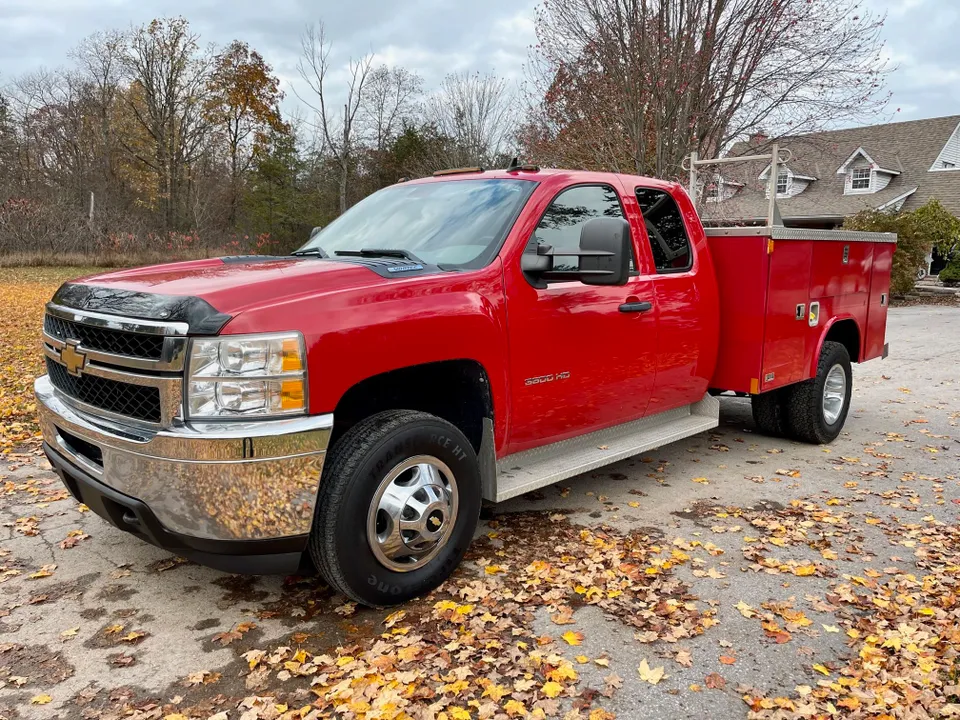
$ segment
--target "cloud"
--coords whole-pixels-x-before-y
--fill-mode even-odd
[[[301,0],[137,0],[0,0],[0,83],[41,66],[53,67],[67,63],[67,52],[84,37],[96,31],[145,23],[157,16],[184,15],[204,41],[224,45],[234,39],[245,40],[272,64],[288,94],[287,107],[297,104],[292,88],[306,92],[296,70],[300,49],[299,37],[306,24],[323,19],[334,45],[333,62],[339,68],[345,68],[350,58],[374,51],[377,62],[404,66],[422,76],[428,89],[437,86],[448,71],[492,71],[517,81],[522,80],[528,47],[535,42],[534,9],[538,0],[404,0],[355,0],[351,2]],[[884,35],[890,56],[898,68],[887,80],[893,95],[890,107],[904,119],[960,113],[960,63],[955,52],[960,33],[960,3],[956,0],[863,0],[868,8],[888,15]]]
[[[960,36],[960,5],[954,0],[869,0],[868,4],[872,10],[888,15],[883,33],[891,63],[897,67],[888,77],[888,86],[892,94],[890,110],[899,110],[896,118],[902,120],[960,114],[960,64],[956,51],[957,40]]]
[[[67,52],[86,36],[98,30],[127,28],[158,17],[183,15],[203,41],[224,45],[236,38],[248,42],[273,66],[290,97],[292,87],[306,91],[296,69],[300,51],[300,35],[307,24],[323,19],[334,48],[331,58],[336,68],[345,68],[350,59],[374,52],[377,62],[403,66],[422,75],[428,88],[436,86],[448,72],[467,70],[485,72],[493,70],[510,78],[519,77],[533,36],[532,17],[536,0],[485,0],[481,3],[444,0],[357,0],[350,2],[299,0],[232,0],[228,5],[218,0],[111,0],[95,3],[85,0],[0,0],[0,76],[5,81],[41,66],[54,67],[67,63]]]

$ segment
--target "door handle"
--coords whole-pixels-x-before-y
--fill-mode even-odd
[[[619,310],[621,313],[640,312],[646,312],[652,310],[653,306],[651,302],[645,301],[641,301],[637,302],[630,302],[624,303],[619,306]]]

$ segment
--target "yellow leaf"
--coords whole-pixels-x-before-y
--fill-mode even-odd
[[[499,702],[501,698],[510,693],[509,689],[495,683],[490,683],[485,689],[481,696],[482,697],[490,697],[494,702]]]
[[[703,477],[698,477],[691,480],[695,483],[704,484],[709,484],[709,480],[707,478]]]
[[[584,638],[583,634],[578,632],[568,631],[561,636],[569,645],[573,646],[577,646],[581,644]]]
[[[52,564],[48,565],[45,565],[39,570],[27,576],[32,579],[38,579],[51,576],[58,565]]]
[[[587,656],[583,655],[579,655],[575,657],[575,658],[578,663],[583,664],[589,662],[589,658]]]
[[[465,680],[458,680],[454,682],[441,686],[441,692],[446,693],[450,693],[454,695],[458,695],[460,694],[469,687],[469,683]]]
[[[805,564],[797,567],[793,569],[793,574],[799,576],[810,576],[816,574],[816,567],[812,564]]]
[[[498,573],[504,573],[506,572],[504,568],[498,565],[489,565],[485,567],[485,573],[488,575],[494,575]]]
[[[627,503],[629,507],[633,508],[637,508],[640,507],[640,503],[637,501],[630,501]]]
[[[839,633],[840,631],[838,627],[832,625],[822,624],[824,630],[828,633]]]
[[[750,618],[756,617],[757,613],[756,610],[744,602],[740,600],[735,607],[738,609],[743,616],[749,619]]]
[[[451,706],[446,709],[453,720],[470,720],[471,717],[470,712],[463,708],[454,706]]]
[[[336,664],[338,667],[342,667],[354,661],[355,658],[352,656],[342,656],[337,659]]]
[[[638,671],[641,680],[649,683],[655,685],[666,676],[664,667],[660,666],[651,669],[646,659],[643,659],[640,664]]]
[[[831,673],[830,670],[821,664],[814,664],[812,667],[814,670],[828,677]]]
[[[173,713],[164,716],[163,720],[189,720],[188,716],[180,713]]]
[[[406,613],[404,610],[398,610],[388,615],[384,620],[384,625],[388,628],[392,627],[401,620],[405,617]]]
[[[77,626],[69,629],[60,633],[60,637],[65,638],[71,637],[75,636],[78,632],[81,626]]]
[[[47,704],[52,701],[52,697],[46,694],[41,694],[35,696],[31,698],[31,704],[40,705]]]
[[[602,667],[609,667],[609,659],[605,658],[596,658],[594,661],[595,664]]]
[[[541,691],[548,698],[555,698],[563,691],[563,686],[556,682],[552,681],[549,681],[542,686]]]
[[[504,711],[512,717],[518,716],[524,716],[528,714],[524,704],[516,700],[509,700],[504,706]]]

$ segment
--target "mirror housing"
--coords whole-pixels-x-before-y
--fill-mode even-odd
[[[531,236],[521,260],[521,269],[529,282],[539,290],[547,287],[546,280],[563,281],[577,280],[587,285],[605,286],[626,284],[629,277],[629,265],[632,254],[632,243],[629,223],[623,218],[600,217],[587,221],[583,226],[578,250],[554,250],[550,245],[540,245],[536,235]],[[579,258],[577,270],[554,270],[554,260],[556,256],[566,257],[575,256]]]
[[[580,280],[586,285],[609,286],[621,286],[627,283],[629,276],[629,265],[632,254],[631,232],[629,224],[624,218],[601,217],[592,219],[585,223],[581,231],[579,271]]]

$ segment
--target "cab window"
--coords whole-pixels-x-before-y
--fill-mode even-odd
[[[689,240],[680,210],[672,196],[666,191],[642,187],[636,189],[636,197],[642,214],[657,273],[681,272],[692,268],[692,254]]]
[[[553,201],[544,214],[533,235],[527,252],[535,251],[536,246],[544,245],[551,246],[556,253],[565,250],[578,251],[582,226],[589,220],[600,217],[624,218],[624,213],[616,189],[606,185],[583,185],[569,188],[560,193]],[[558,255],[554,257],[553,269],[561,271],[578,269],[578,257]],[[631,270],[635,267],[631,258]]]

